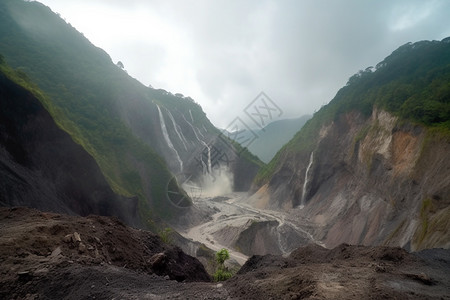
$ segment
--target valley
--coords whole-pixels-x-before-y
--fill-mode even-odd
[[[326,249],[313,244],[298,248],[289,255],[257,255],[250,257],[232,278],[222,283],[213,282],[201,264],[194,258],[183,253],[179,248],[165,243],[156,235],[149,232],[128,227],[116,218],[95,216],[83,217],[41,212],[27,208],[0,208],[0,298],[5,299],[154,299],[273,299],[376,299],[382,298],[433,299],[448,299],[450,283],[448,276],[450,265],[449,252],[442,249],[427,250],[411,254],[400,248],[341,245],[333,249]]]
[[[230,249],[230,257],[242,266],[249,257],[254,254],[262,255],[267,254],[279,254],[283,255],[288,254],[299,246],[311,243],[322,244],[319,242],[315,241],[312,235],[306,230],[302,228],[306,225],[292,219],[286,213],[263,209],[258,209],[253,207],[248,204],[248,194],[243,192],[236,192],[214,197],[202,198],[195,199],[193,204],[201,210],[212,210],[214,213],[211,220],[186,230],[180,229],[179,232],[185,237],[202,243],[212,250],[217,251],[223,248]],[[246,254],[240,252],[239,244],[240,240],[247,240],[253,245],[243,245],[243,249]],[[253,226],[256,230],[248,230]],[[264,226],[258,226],[259,223]]]
[[[146,85],[129,75],[121,61],[117,63],[58,14],[37,1],[3,0],[0,4],[0,299],[316,299],[450,299],[450,37],[403,44],[375,66],[357,72],[312,115],[302,114],[280,120],[284,110],[263,93],[244,106],[245,98],[225,93],[226,80],[204,89],[214,94],[215,108],[225,115],[225,107],[242,105],[243,109],[224,131],[215,126],[219,121],[206,113],[211,107],[201,105],[189,96]],[[290,103],[292,112],[302,99],[286,90],[278,96],[280,103]],[[242,89],[259,77],[242,74]],[[149,73],[158,73],[157,69],[141,63]],[[307,97],[321,95],[323,83],[319,88]],[[273,89],[284,89],[285,85],[272,82]],[[190,74],[209,83],[208,77]],[[242,118],[252,120],[252,128]],[[323,72],[319,64],[313,70]]]

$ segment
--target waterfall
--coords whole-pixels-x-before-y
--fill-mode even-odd
[[[284,245],[283,244],[282,237],[281,228],[284,224],[284,216],[282,216],[282,222],[279,222],[277,227],[275,229],[277,237],[278,245],[279,243],[279,248],[283,255],[287,252]]]
[[[183,114],[182,115],[183,119],[187,122],[193,131],[196,138],[199,142],[201,142],[200,138],[199,138],[197,133],[193,125],[185,118]]]
[[[207,169],[208,173],[211,173],[212,169],[211,160],[211,150],[207,143],[206,143],[203,141],[200,142],[207,148],[208,152],[208,160]]]
[[[203,160],[203,153],[200,153],[200,157],[199,158],[202,165],[202,174],[204,174],[204,175],[208,173],[207,167],[204,161]]]
[[[189,112],[191,119],[192,123],[194,123],[194,119],[191,111],[189,108]]]
[[[198,134],[199,134],[203,137],[201,138],[205,138],[205,137],[200,130],[201,129],[199,129],[195,127],[197,130]]]
[[[205,132],[205,133],[209,133],[208,132],[204,124],[202,124],[202,127]]]
[[[178,125],[175,121],[173,116],[169,110],[167,109],[166,109],[170,119],[171,119],[174,128],[177,135],[183,144],[184,147],[186,151],[188,150],[186,144],[186,140],[181,130]]]
[[[301,205],[304,206],[305,202],[306,188],[307,188],[308,180],[309,180],[308,177],[310,170],[311,167],[313,163],[313,153],[315,152],[311,152],[309,164],[308,165],[305,174],[305,178],[303,188],[301,201]]]
[[[180,167],[180,172],[183,172],[183,163],[177,151],[174,147],[172,143],[168,134],[166,126],[163,115],[159,106],[158,104],[157,106],[158,112],[159,114],[161,129],[165,140],[170,149],[173,151],[179,163]]]

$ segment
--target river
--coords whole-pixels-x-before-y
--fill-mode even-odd
[[[232,245],[219,242],[216,237],[218,232],[226,228],[239,228],[246,229],[251,222],[275,221],[279,224],[274,228],[274,233],[272,237],[265,237],[275,239],[282,254],[287,254],[292,250],[286,237],[286,232],[289,232],[291,236],[296,233],[304,238],[307,242],[303,242],[304,244],[312,242],[319,243],[315,241],[314,237],[295,220],[290,219],[288,215],[282,212],[255,208],[246,203],[247,193],[243,192],[234,192],[222,196],[210,198],[200,198],[194,199],[194,205],[200,208],[209,208],[216,212],[211,216],[212,218],[204,223],[180,232],[185,237],[204,244],[211,249],[215,251],[225,248],[229,250],[230,256],[240,264],[244,264],[248,256],[234,249]],[[233,236],[228,238],[232,240]]]

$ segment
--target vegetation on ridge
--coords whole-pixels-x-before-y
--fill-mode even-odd
[[[294,137],[291,141],[280,150],[266,167],[261,169],[254,180],[255,185],[260,186],[270,180],[281,158],[291,153],[310,152],[314,150],[322,126],[330,123],[344,113],[355,110],[368,117],[374,108],[384,109],[403,120],[420,124],[429,128],[431,132],[450,137],[450,37],[439,41],[423,41],[415,43],[408,43],[400,47],[378,64],[375,68],[371,67],[360,71],[349,79],[347,85],[340,89],[330,103],[322,107],[304,126]]]
[[[166,186],[172,176],[168,170],[164,161],[149,145],[138,139],[122,121],[117,108],[121,100],[137,98],[143,99],[151,103],[152,98],[162,93],[146,87],[126,74],[127,73],[115,65],[104,51],[94,46],[80,33],[45,6],[37,2],[30,2],[5,0],[0,3],[0,52],[7,63],[16,69],[14,77],[18,78],[36,93],[42,94],[39,98],[55,120],[59,127],[68,132],[75,141],[81,145],[94,157],[114,192],[127,197],[135,196],[139,198],[141,221],[156,217],[169,218],[173,211],[166,198]],[[196,106],[191,103],[194,114]],[[30,83],[35,82],[39,88]]]

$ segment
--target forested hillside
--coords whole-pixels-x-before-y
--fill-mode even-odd
[[[147,87],[128,75],[119,64],[115,64],[105,52],[91,44],[84,36],[45,6],[37,2],[6,0],[0,3],[0,53],[4,61],[14,69],[16,74],[26,82],[35,83],[42,92],[43,97],[39,98],[60,127],[93,156],[114,192],[125,197],[139,197],[139,217],[145,220],[162,218],[168,220],[181,213],[173,203],[183,202],[183,206],[190,206],[189,198],[178,186],[171,173],[185,172],[201,174],[200,162],[207,166],[208,156],[204,154],[206,148],[220,148],[214,142],[221,133],[210,122],[200,106],[189,97]],[[229,156],[238,152],[242,154],[229,165],[238,189],[247,189],[262,162],[235,143],[226,150]],[[175,193],[168,199],[168,190]]]
[[[357,111],[367,117],[371,115],[374,109],[383,109],[404,120],[423,125],[446,136],[450,136],[450,37],[440,41],[425,41],[406,44],[400,47],[374,67],[369,67],[358,72],[349,79],[346,86],[340,89],[330,103],[321,108],[305,125],[274,159],[270,163],[267,168],[263,168],[258,174],[255,182],[259,185],[267,180],[273,173],[274,167],[281,155],[291,151],[311,151],[319,137],[317,133],[321,126],[328,124],[346,112]],[[361,139],[366,132],[362,132],[358,139]]]

